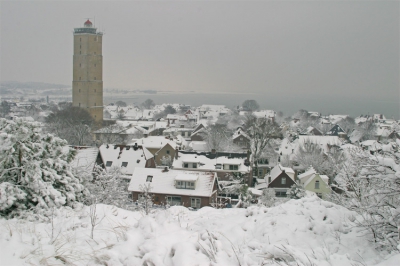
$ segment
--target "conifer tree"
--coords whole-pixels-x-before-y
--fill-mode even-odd
[[[29,122],[19,119],[12,121],[0,119],[0,215],[5,216],[13,216],[21,214],[21,211],[31,209],[46,209],[54,207],[67,206],[73,207],[76,202],[82,201],[88,192],[81,183],[81,180],[72,174],[70,163],[74,159],[75,151],[67,146],[67,142],[50,134],[42,134],[39,123],[35,123]]]

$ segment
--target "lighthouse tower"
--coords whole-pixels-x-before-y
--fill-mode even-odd
[[[96,122],[99,122],[103,120],[103,78],[102,71],[103,67],[102,48],[102,41],[103,33],[97,31],[97,28],[94,28],[92,22],[88,19],[82,28],[74,28],[74,43],[73,66],[73,75],[72,92],[73,106],[84,108],[89,112]]]

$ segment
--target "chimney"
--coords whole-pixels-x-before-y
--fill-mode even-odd
[[[168,172],[169,171],[167,166],[166,165],[162,171],[163,172]]]

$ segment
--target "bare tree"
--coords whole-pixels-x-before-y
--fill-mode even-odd
[[[256,174],[258,171],[258,161],[261,157],[270,143],[272,139],[281,137],[280,129],[277,123],[268,119],[264,118],[257,118],[253,116],[248,116],[246,122],[245,129],[247,133],[251,139],[250,143],[251,159],[250,165],[255,168]],[[248,184],[251,188],[253,185],[253,178],[249,178]]]
[[[352,131],[356,126],[354,118],[348,116],[337,123],[339,124],[338,125],[344,130],[346,134],[350,134]]]
[[[152,109],[155,105],[154,101],[152,99],[148,99],[144,101],[141,105],[144,109]]]
[[[247,111],[251,111],[251,112],[255,111],[259,109],[259,105],[256,100],[245,100],[242,105],[243,109],[245,109]]]
[[[147,184],[141,185],[139,187],[140,191],[141,191],[138,198],[138,206],[141,211],[146,215],[148,215],[151,211],[153,204],[153,194],[151,194],[151,192],[152,188],[150,183],[145,183]]]
[[[224,124],[217,124],[213,125],[209,125],[201,134],[207,144],[207,145],[210,150],[214,149],[218,151],[226,151],[226,149],[230,146],[232,146],[227,143],[230,141],[230,137],[231,133],[230,132]]]
[[[361,131],[362,136],[360,140],[362,141],[366,140],[375,139],[376,131],[376,125],[371,121],[366,121],[357,127],[357,129],[360,133]]]
[[[69,105],[64,109],[55,112],[47,117],[46,122],[46,129],[50,132],[63,139],[67,140],[70,145],[90,145],[92,142],[91,134],[91,130],[94,125],[94,120],[89,113],[85,110],[81,108],[77,107],[73,107]]]

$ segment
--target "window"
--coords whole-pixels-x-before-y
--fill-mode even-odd
[[[169,150],[168,150],[166,150],[166,154],[168,154],[169,156],[170,152]]]
[[[128,163],[129,162],[122,162],[121,167],[127,167]]]
[[[81,50],[81,46],[80,44],[80,48]]]
[[[81,68],[81,63],[79,65]]]
[[[216,164],[215,169],[222,169],[222,165],[220,164]]]
[[[316,193],[319,198],[322,198],[322,193]]]
[[[96,106],[96,103],[94,103],[94,106]]]
[[[94,64],[94,67],[96,67],[96,64]]]
[[[281,184],[286,184],[286,177],[282,177],[281,180]]]
[[[172,205],[170,206],[181,205],[181,197],[177,196],[167,196],[166,198],[167,204]]]
[[[268,182],[271,183],[271,176],[268,177]]]
[[[81,37],[80,40],[81,42]]]
[[[184,163],[184,166],[182,167],[187,168],[189,167],[188,164],[189,163]]]
[[[81,103],[79,103],[79,107],[81,107]]]
[[[94,89],[94,92],[96,92],[96,89]]]
[[[94,52],[94,55],[96,55],[96,52]]]
[[[238,170],[238,165],[229,165],[229,170]]]
[[[81,80],[81,77],[79,77],[79,80]]]
[[[191,206],[192,208],[196,208],[196,209],[200,208],[201,204],[201,199],[199,198],[191,198]]]
[[[107,161],[106,163],[106,167],[111,167],[112,165],[112,161]]]
[[[262,177],[264,173],[263,169],[258,169],[258,177]]]
[[[96,77],[94,77],[94,80],[96,80]]]
[[[148,175],[146,179],[146,182],[152,182],[152,180],[153,176],[149,175]]]
[[[193,163],[192,166],[192,168],[197,168],[197,163]]]
[[[287,195],[285,191],[276,191],[276,197],[287,197]]]
[[[177,181],[176,184],[176,188],[181,189],[193,189],[194,191],[195,187],[195,183],[194,182],[186,181]]]
[[[315,189],[319,189],[320,187],[320,183],[317,179],[317,181],[315,181]]]
[[[81,55],[81,50],[80,53]]]
[[[79,94],[81,91],[81,89],[79,89]]]

